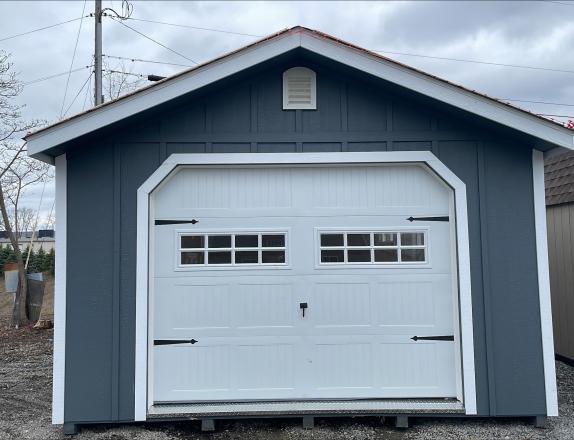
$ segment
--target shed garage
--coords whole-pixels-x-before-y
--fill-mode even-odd
[[[27,136],[29,155],[56,164],[58,230],[53,420],[70,432],[87,423],[143,421],[164,418],[201,418],[207,428],[215,417],[298,416],[383,414],[401,417],[429,415],[544,417],[557,412],[544,205],[543,153],[573,149],[573,133],[562,126],[309,29],[296,27]],[[80,238],[91,230],[96,246],[86,250]]]

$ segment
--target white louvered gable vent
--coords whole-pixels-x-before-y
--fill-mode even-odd
[[[294,67],[283,72],[283,109],[316,109],[316,75],[313,70],[303,67]]]

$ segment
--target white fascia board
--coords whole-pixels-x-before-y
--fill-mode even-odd
[[[193,91],[285,53],[300,46],[300,33],[287,33],[232,55],[227,58],[208,64],[189,73],[142,91],[90,112],[47,130],[31,135],[27,138],[28,146],[28,155],[41,160],[40,153],[48,149],[124,119]]]
[[[533,149],[532,163],[533,169],[533,186],[537,263],[542,346],[543,358],[547,416],[558,416],[557,386],[556,379],[552,316],[550,283],[549,270],[546,214],[544,176],[544,157],[541,151]]]
[[[52,418],[52,424],[64,424],[65,384],[65,361],[66,339],[66,277],[67,231],[67,169],[66,154],[55,157],[55,182],[56,190],[55,199],[56,227],[57,239],[55,243],[55,277],[54,300],[53,373]]]
[[[170,80],[80,116],[69,121],[28,137],[28,155],[46,161],[40,154],[48,149],[168,101],[280,55],[298,47],[303,48],[385,80],[533,136],[553,144],[574,150],[574,136],[572,132],[553,123],[481,96],[440,80],[361,51],[306,32],[289,32],[270,39]]]
[[[510,107],[443,81],[398,65],[392,62],[383,60],[367,53],[337,44],[310,34],[301,34],[301,46],[313,52],[406,88],[501,124],[563,147],[574,150],[574,133],[549,121],[547,122],[538,117]]]

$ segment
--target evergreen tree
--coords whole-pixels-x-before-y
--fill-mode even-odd
[[[54,275],[55,269],[55,252],[53,247],[46,255],[47,259],[47,264],[46,271],[53,275]]]
[[[46,264],[46,254],[42,246],[38,251],[35,255],[35,268],[37,272],[45,272]]]

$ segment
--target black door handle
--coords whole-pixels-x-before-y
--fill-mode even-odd
[[[301,302],[299,305],[299,306],[302,311],[302,316],[305,317],[305,310],[308,308],[308,304],[305,302]]]

